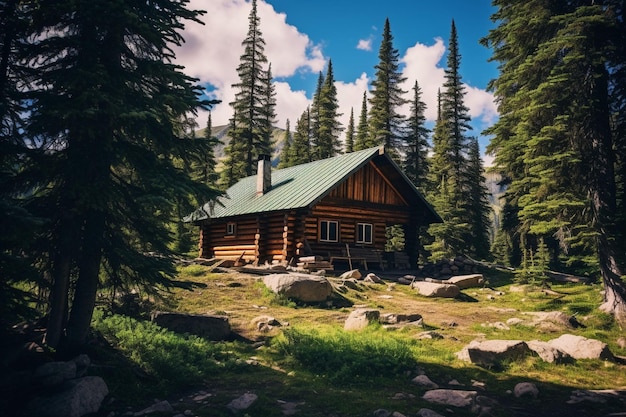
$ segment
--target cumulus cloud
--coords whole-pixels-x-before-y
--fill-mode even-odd
[[[445,74],[443,58],[446,48],[441,38],[435,38],[434,44],[428,45],[417,43],[408,49],[402,58],[404,65],[403,74],[407,79],[402,88],[410,92],[412,98],[412,90],[416,79],[422,91],[422,99],[426,104],[425,117],[430,121],[435,121],[437,116],[437,98],[438,90],[442,88],[445,80]],[[493,94],[479,88],[464,83],[465,91],[465,104],[469,109],[469,114],[473,121],[480,121],[479,125],[481,130],[489,126],[495,122],[498,116],[496,104]],[[404,110],[408,115],[408,106]],[[474,132],[476,136],[481,132]],[[460,69],[462,75],[463,69]]]
[[[184,66],[187,74],[199,79],[202,84],[208,86],[211,98],[222,100],[212,111],[212,121],[215,126],[226,124],[232,115],[232,110],[228,103],[233,101],[235,92],[231,85],[239,81],[236,70],[243,50],[241,43],[247,34],[249,22],[250,3],[243,0],[191,0],[190,8],[211,10],[201,18],[205,25],[189,23],[183,33],[186,43],[176,51],[177,57],[176,63]],[[277,125],[284,128],[288,118],[293,129],[298,118],[312,101],[305,91],[296,90],[288,83],[291,77],[317,77],[318,72],[326,70],[326,61],[321,44],[314,43],[309,37],[287,22],[287,15],[274,11],[274,7],[260,0],[257,5],[265,47],[265,53],[272,66],[272,73],[275,78]],[[446,50],[443,39],[436,37],[431,45],[416,43],[402,52],[401,67],[407,82],[401,87],[408,92],[407,99],[412,98],[412,87],[417,79],[422,91],[422,99],[426,104],[426,117],[431,123],[437,117],[437,92],[444,83],[444,57]],[[356,125],[359,116],[364,92],[368,92],[371,79],[365,71],[355,80],[335,80],[343,127],[347,128],[351,107],[354,111]],[[477,87],[466,85],[465,103],[470,110],[470,115],[481,130],[492,124],[498,117],[493,95]],[[372,50],[372,38],[360,40],[356,49]],[[205,111],[197,117],[201,128],[206,124],[207,115]],[[408,114],[409,110],[408,104],[401,112]],[[474,135],[480,135],[480,131],[474,131]]]
[[[185,44],[176,50],[176,63],[184,66],[186,74],[198,78],[202,84],[211,86],[211,97],[223,101],[212,109],[212,120],[214,125],[226,124],[232,113],[229,104],[234,98],[234,91],[230,85],[239,81],[236,70],[243,52],[242,42],[246,36],[249,26],[250,3],[243,0],[191,0],[189,8],[201,10],[206,9],[211,10],[200,18],[204,24],[188,23],[183,34]],[[276,12],[272,6],[260,0],[257,5],[257,12],[261,22],[261,29],[265,43],[265,53],[272,66],[272,74],[277,79],[289,77],[299,72],[308,73],[317,73],[324,69],[325,61],[321,47],[313,43],[306,34],[300,33],[297,28],[287,23],[285,14]],[[304,94],[298,91],[292,91],[280,83],[277,83],[277,111],[286,103],[301,101]],[[199,114],[199,122],[202,127],[206,121],[206,113]],[[283,126],[287,117],[278,114]]]
[[[356,48],[360,50],[369,51],[373,50],[372,49],[372,40],[371,38],[369,39],[363,39],[359,40],[357,45]]]

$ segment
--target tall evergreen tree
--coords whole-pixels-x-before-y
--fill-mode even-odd
[[[29,206],[32,212],[48,217],[46,231],[39,236],[44,270],[52,278],[46,343],[59,350],[75,351],[86,339],[101,279],[122,283],[128,288],[139,286],[149,289],[158,284],[169,285],[168,275],[175,273],[173,265],[168,259],[148,255],[151,251],[168,254],[169,232],[166,226],[175,214],[175,200],[192,193],[203,199],[217,195],[211,189],[193,182],[185,171],[174,167],[173,160],[185,153],[188,141],[176,138],[182,119],[199,106],[200,89],[171,62],[175,58],[171,46],[183,43],[180,33],[186,20],[197,20],[198,12],[186,9],[186,2],[161,1],[157,4],[131,0],[123,2],[96,0],[86,2],[41,0],[33,14],[38,36],[29,37],[28,53],[24,60],[32,69],[28,92],[28,120],[24,133],[37,146],[31,150],[39,161],[26,167],[24,172],[41,182],[40,192]]]
[[[429,130],[425,127],[426,120],[425,113],[426,105],[421,99],[421,90],[416,80],[413,89],[414,95],[411,103],[410,114],[408,120],[406,143],[407,144],[406,153],[402,166],[405,173],[408,177],[420,190],[424,191],[427,189],[428,165],[428,159],[429,145],[428,140]]]
[[[260,124],[261,139],[256,149],[256,153],[259,155],[271,155],[274,144],[272,142],[274,127],[276,120],[276,93],[270,64],[267,71],[265,72],[263,80],[265,97],[263,101],[264,104],[262,110]]]
[[[294,133],[289,160],[289,166],[297,165],[313,161],[312,160],[311,153],[311,120],[309,107],[307,108],[298,119]]]
[[[405,121],[404,117],[398,110],[408,101],[402,97],[406,92],[399,87],[406,79],[399,70],[399,52],[393,45],[393,38],[390,27],[389,19],[386,19],[383,32],[383,37],[379,51],[379,62],[375,67],[375,78],[372,84],[372,95],[370,99],[369,122],[369,137],[367,147],[384,145],[395,159],[399,160],[400,152],[404,150],[404,135],[402,131]]]
[[[599,2],[584,0],[561,3],[529,2],[501,0],[493,3],[499,8],[492,18],[499,24],[482,42],[494,49],[493,59],[501,63],[501,76],[491,83],[498,98],[502,116],[491,131],[495,136],[490,146],[496,163],[509,177],[510,187],[506,198],[518,207],[517,233],[521,236],[531,236],[535,242],[545,241],[544,237],[556,238],[560,245],[560,253],[571,258],[574,251],[590,253],[588,248],[593,248],[597,265],[605,287],[605,302],[601,307],[622,322],[626,321],[626,287],[620,277],[625,269],[615,235],[621,229],[617,208],[619,192],[619,156],[616,145],[623,141],[611,127],[620,116],[612,111],[624,106],[624,78],[620,76],[625,64],[623,55],[614,54],[616,50],[623,50],[623,27],[624,5],[622,1]]]
[[[284,134],[283,146],[280,154],[279,163],[277,168],[282,169],[291,166],[290,162],[292,150],[291,151],[292,145],[292,138],[289,119],[287,119],[286,124],[286,128]]]
[[[324,78],[323,73],[320,71],[317,82],[316,89],[313,96],[311,105],[308,110],[309,114],[308,119],[309,117],[308,125],[309,137],[310,155],[313,161],[320,159],[318,150],[317,149],[317,144],[321,142],[320,135],[320,124],[322,101]]]
[[[480,154],[479,144],[477,138],[470,138],[468,153],[468,168],[465,179],[469,189],[466,206],[468,221],[470,228],[470,233],[465,239],[467,243],[471,244],[470,253],[479,259],[486,260],[491,258],[490,247],[490,236],[491,220],[489,215],[491,212],[491,207],[488,198],[489,193],[485,181],[485,172]]]
[[[321,86],[316,94],[316,98],[313,102],[317,104],[316,108],[314,124],[315,124],[313,142],[313,153],[316,160],[329,158],[338,154],[341,149],[341,144],[339,140],[339,136],[342,130],[341,124],[338,118],[342,115],[338,111],[339,108],[333,70],[332,61],[329,60],[326,74],[323,78]]]
[[[360,115],[355,139],[354,148],[355,151],[363,150],[368,148],[368,140],[369,136],[368,125],[368,117],[367,96],[367,92],[363,92],[363,97]]]
[[[225,163],[226,167],[222,176],[222,182],[225,187],[232,185],[240,179],[256,172],[256,160],[259,154],[269,153],[270,147],[268,133],[268,124],[272,123],[275,116],[274,112],[275,108],[274,93],[271,82],[271,69],[266,69],[265,65],[268,61],[265,55],[265,44],[260,27],[260,19],[257,13],[257,0],[252,0],[252,7],[249,17],[249,27],[247,35],[242,43],[244,51],[240,58],[240,63],[236,70],[240,81],[232,86],[236,89],[235,100],[230,104],[233,108],[232,128],[230,132],[231,142],[225,149],[226,159]]]
[[[472,177],[472,169],[481,170],[477,167],[472,167],[469,160],[471,142],[467,136],[467,131],[471,129],[469,111],[464,102],[465,88],[461,81],[460,66],[461,57],[458,46],[458,37],[454,21],[452,21],[444,86],[438,97],[438,116],[433,137],[433,148],[431,180],[432,185],[431,200],[444,221],[443,225],[431,225],[430,232],[434,239],[429,248],[435,255],[451,256],[461,253],[471,256],[486,257],[483,244],[476,245],[475,240],[487,234],[488,230],[481,230],[485,225],[482,221],[486,213],[473,213],[474,210],[484,207],[481,202],[484,196],[481,194],[474,196],[472,192],[476,186],[471,181],[483,182],[476,177]],[[480,233],[477,237],[474,233]],[[476,204],[472,203],[476,199]]]
[[[348,125],[346,132],[345,145],[345,153],[349,153],[354,151],[354,138],[355,134],[354,115],[354,111],[351,107],[349,120]]]
[[[26,207],[32,188],[32,183],[21,175],[24,166],[31,163],[28,144],[23,132],[27,104],[20,92],[19,83],[28,79],[29,70],[20,62],[24,52],[25,40],[32,35],[30,25],[31,7],[36,6],[29,3],[14,1],[0,1],[0,98],[0,177],[0,264],[0,329],[11,326],[26,316],[34,313],[29,306],[34,304],[28,292],[21,289],[28,286],[22,284],[29,281],[35,282],[39,275],[33,266],[33,260],[29,255],[33,241],[32,237],[39,228],[41,220],[36,218]]]

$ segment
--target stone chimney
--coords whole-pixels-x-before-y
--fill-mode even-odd
[[[258,161],[257,176],[257,182],[256,191],[257,195],[261,195],[265,193],[271,189],[271,161],[269,155],[259,155]]]

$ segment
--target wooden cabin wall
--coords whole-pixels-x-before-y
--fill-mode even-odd
[[[200,256],[204,258],[237,259],[243,255],[242,259],[248,262],[254,262],[257,258],[257,247],[255,243],[258,226],[256,218],[241,218],[234,222],[236,225],[236,234],[233,236],[226,236],[227,221],[221,222],[206,223],[202,225],[202,232]]]
[[[288,261],[295,256],[295,244],[298,236],[302,236],[302,232],[297,236],[297,217],[295,213],[278,213],[244,218],[232,219],[236,226],[236,234],[232,236],[226,236],[227,220],[203,225],[201,235],[201,252],[200,256],[205,258],[214,257],[222,259],[237,259],[243,254],[243,260],[250,262],[256,262],[260,263],[276,261]]]
[[[369,223],[373,225],[373,240],[372,247],[383,251],[386,243],[386,227],[391,224],[406,224],[411,216],[405,211],[391,208],[360,206],[352,206],[342,205],[338,202],[333,202],[331,197],[314,207],[305,223],[305,235],[314,253],[324,256],[341,251],[347,244],[356,245],[356,223]],[[319,242],[318,228],[320,220],[330,220],[339,222],[339,242]]]
[[[371,162],[351,176],[345,181],[332,190],[327,198],[333,199],[359,201],[368,202],[378,204],[398,206],[407,206],[406,202],[393,186],[383,177]]]

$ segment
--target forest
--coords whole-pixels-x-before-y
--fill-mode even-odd
[[[146,1],[6,0],[0,1],[0,41],[1,139],[0,204],[3,210],[0,261],[0,315],[4,329],[26,318],[47,317],[45,344],[60,351],[77,352],[85,344],[98,293],[124,294],[139,288],[148,293],[171,286],[175,271],[172,256],[191,252],[190,230],[180,219],[198,206],[218,196],[238,180],[255,173],[257,156],[272,153],[276,94],[256,6],[251,0],[248,33],[244,40],[230,122],[230,140],[220,161],[214,152],[219,140],[211,135],[211,118],[203,136],[197,135],[197,109],[210,109],[217,102],[202,100],[202,87],[173,63],[175,45],[181,45],[183,24],[197,20],[204,11],[190,10],[186,1]],[[420,231],[422,262],[461,255],[522,270],[541,280],[549,269],[601,280],[605,290],[603,310],[626,322],[626,287],[623,277],[626,254],[626,24],[626,4],[619,0],[590,1],[493,0],[497,12],[491,17],[497,26],[481,39],[499,65],[499,76],[489,84],[496,97],[500,118],[486,133],[492,137],[488,150],[496,160],[490,171],[499,175],[505,188],[498,230],[492,230],[491,209],[477,140],[470,132],[456,26],[451,23],[444,84],[440,86],[437,121],[431,132],[426,126],[419,82],[403,92],[399,58],[389,20],[385,21],[374,79],[356,116],[351,108],[348,126],[339,124],[339,109],[331,59],[320,78],[311,104],[284,134],[280,168],[383,145],[445,221]],[[403,116],[398,109],[409,102],[411,113]]]

